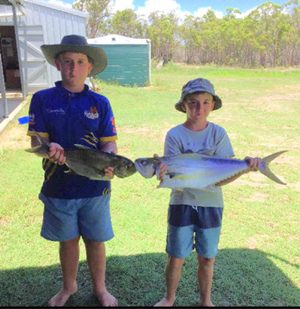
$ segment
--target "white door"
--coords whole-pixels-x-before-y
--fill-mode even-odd
[[[22,63],[20,67],[22,68],[24,81],[24,85],[23,85],[25,94],[28,94],[28,92],[33,92],[37,90],[47,88],[49,84],[48,69],[47,63],[44,57],[40,48],[41,45],[44,44],[44,40],[43,29],[41,25],[22,25],[18,27],[19,43],[21,55],[20,56]]]

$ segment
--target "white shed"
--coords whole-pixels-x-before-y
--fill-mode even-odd
[[[41,44],[56,44],[60,42],[63,36],[70,34],[86,35],[86,31],[87,13],[57,5],[51,4],[42,0],[0,0],[0,47],[4,82],[6,90],[11,89],[22,91],[24,96],[34,91],[52,86],[56,80],[60,79],[60,75],[55,68],[47,63],[40,49]],[[0,80],[1,78],[1,67],[0,69]]]

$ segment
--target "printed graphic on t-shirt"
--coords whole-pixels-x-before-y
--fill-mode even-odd
[[[111,118],[112,129],[113,133],[116,133],[116,126],[115,119],[116,118],[112,117]]]
[[[84,115],[89,119],[93,119],[91,120],[97,119],[99,118],[99,114],[97,108],[95,106],[91,106],[89,110],[84,112]]]

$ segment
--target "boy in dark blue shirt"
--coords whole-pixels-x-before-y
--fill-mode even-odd
[[[35,136],[36,132],[50,144],[48,159],[43,159],[43,166],[45,173],[45,177],[39,197],[44,204],[43,224],[41,234],[46,239],[60,242],[60,259],[63,276],[63,288],[48,301],[49,306],[63,306],[72,294],[77,291],[77,284],[76,280],[79,258],[79,242],[81,235],[84,240],[87,254],[87,260],[93,282],[94,292],[102,306],[117,306],[117,299],[107,291],[105,283],[105,273],[106,259],[104,242],[114,237],[111,223],[109,203],[110,199],[110,181],[91,180],[85,177],[66,172],[64,149],[74,148],[74,144],[81,144],[107,152],[117,153],[116,141],[117,137],[114,118],[110,103],[106,97],[91,91],[85,83],[86,77],[94,75],[104,70],[107,64],[107,57],[101,48],[88,45],[86,38],[78,35],[64,36],[60,44],[40,46],[48,62],[56,67],[61,73],[62,81],[56,82],[55,87],[37,92],[33,95],[30,106],[29,115],[30,120],[28,134],[31,138],[32,147],[39,143]],[[106,176],[113,177],[113,168],[107,167]]]

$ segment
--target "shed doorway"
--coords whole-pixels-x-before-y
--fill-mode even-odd
[[[14,26],[0,26],[0,50],[2,63],[5,86],[6,90],[11,91],[17,91],[15,92],[21,91],[21,81],[19,68],[19,64],[17,50],[15,33]]]

